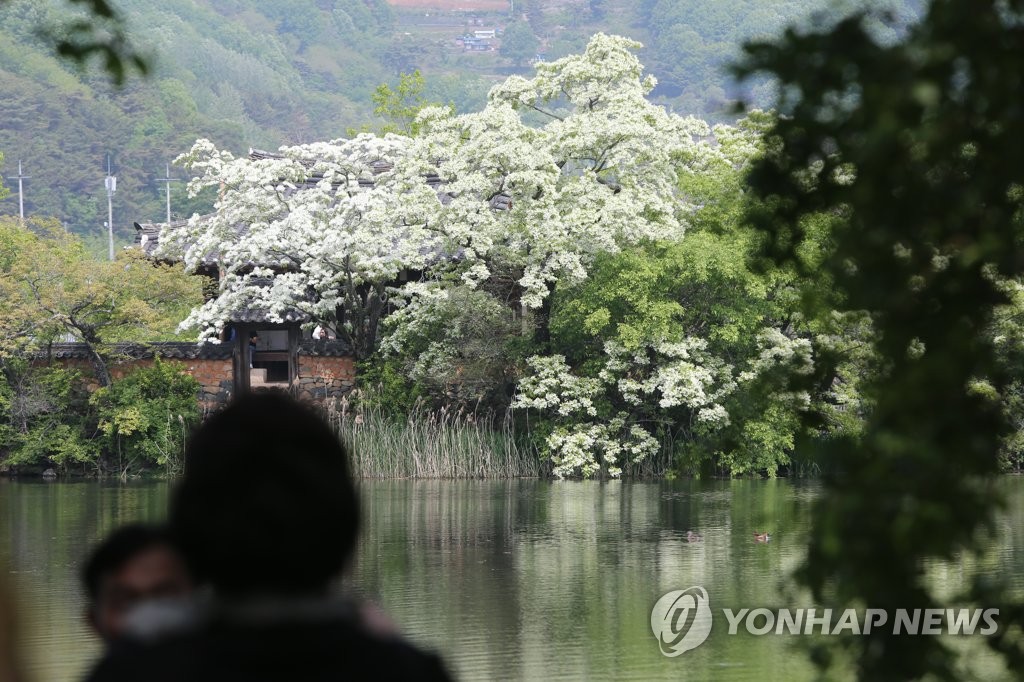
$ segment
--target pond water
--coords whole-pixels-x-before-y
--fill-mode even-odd
[[[814,671],[800,648],[802,636],[727,634],[727,624],[716,622],[707,643],[676,658],[664,658],[650,629],[650,609],[664,592],[700,585],[706,589],[718,619],[719,608],[802,606],[784,595],[783,577],[800,562],[810,521],[810,505],[820,491],[815,484],[781,480],[635,483],[529,481],[475,482],[421,481],[366,481],[361,484],[367,520],[348,587],[378,601],[415,642],[440,651],[460,679],[635,679],[796,680],[812,678]],[[169,487],[163,482],[120,484],[97,482],[48,483],[0,481],[0,566],[6,566],[22,613],[23,652],[33,681],[78,680],[98,654],[99,646],[85,626],[78,571],[87,549],[118,524],[164,517]],[[1017,591],[1024,591],[1024,478],[1004,479],[1009,506],[999,519],[1000,538],[986,555],[930,567],[930,579],[945,591],[954,592],[974,573],[984,570],[1010,579]],[[957,646],[975,650],[966,659],[989,681],[1005,675],[977,637],[959,639]],[[755,543],[753,533],[771,531],[771,543]],[[703,533],[703,542],[687,542],[688,529]]]

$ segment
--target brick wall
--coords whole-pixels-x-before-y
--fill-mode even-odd
[[[198,399],[202,410],[212,410],[224,405],[230,397],[233,388],[231,359],[208,359],[202,358],[186,359],[163,358],[162,363],[175,366],[181,371],[194,377],[201,385]],[[85,381],[86,387],[91,391],[99,387],[99,383],[94,379],[91,361],[80,358],[54,358],[51,362],[67,368],[79,370]],[[152,366],[154,360],[150,358],[117,361],[108,365],[111,378],[116,381],[135,369]]]
[[[224,405],[231,396],[233,389],[233,367],[231,359],[190,359],[186,360],[164,360],[179,366],[199,382],[201,386],[201,391],[199,397],[200,407],[204,410],[212,410]]]
[[[318,355],[299,352],[298,357],[298,374],[295,385],[295,393],[298,398],[315,402],[340,397],[351,391],[355,383],[355,366],[353,358],[345,356]],[[215,357],[163,357],[162,362],[176,367],[195,378],[201,387],[198,397],[201,409],[205,411],[217,409],[227,403],[233,393],[233,365],[231,357]],[[93,367],[89,360],[80,355],[69,357],[53,356],[49,362],[80,370],[90,391],[99,386],[93,377]],[[109,370],[114,381],[136,369],[151,366],[154,361],[150,356],[136,359],[124,359],[110,363]]]

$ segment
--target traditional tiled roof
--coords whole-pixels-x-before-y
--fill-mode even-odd
[[[299,343],[298,352],[300,355],[317,357],[347,357],[352,355],[351,347],[344,341],[336,339],[326,340],[318,340],[304,339]]]
[[[269,317],[268,311],[261,309],[246,309],[242,310],[233,311],[227,321],[230,323],[243,324],[266,323]],[[300,311],[292,309],[284,312],[280,317],[284,323],[301,323],[309,321],[309,317]]]
[[[282,154],[250,148],[249,159],[255,161],[269,159],[284,159],[288,158]],[[509,210],[512,205],[512,198],[506,194],[497,194],[490,202],[491,208],[497,210]],[[376,176],[393,169],[393,164],[383,160],[378,160],[370,164],[371,173]],[[423,177],[428,185],[436,189],[442,187],[445,183],[437,173],[430,173]],[[310,186],[318,184],[323,178],[322,174],[312,174],[306,180],[304,184]],[[452,197],[450,193],[438,191],[438,196],[442,203],[446,205],[451,201]],[[360,178],[358,182],[361,187],[372,187],[375,181],[365,178]],[[303,159],[299,161],[307,168],[311,168],[317,163],[317,159]]]
[[[105,349],[105,355],[130,359],[146,359],[155,357],[186,360],[199,359],[224,360],[232,358],[234,344],[229,342],[200,344],[188,342],[155,342],[147,344],[133,343],[119,343]],[[351,347],[345,341],[336,339],[324,340],[302,339],[298,346],[298,353],[305,356],[320,357],[347,357],[352,355]],[[55,343],[36,352],[35,357],[39,359],[78,359],[87,360],[92,357],[87,344],[81,343]]]
[[[277,160],[291,158],[278,153],[250,148],[249,153],[249,159],[255,161],[273,159]],[[383,160],[377,160],[369,164],[371,172],[376,176],[393,169],[393,164]],[[314,186],[323,180],[323,174],[313,173],[308,176],[302,184],[306,186]],[[314,167],[318,161],[314,159],[300,159],[299,163],[308,168]],[[427,183],[433,186],[440,183],[439,177],[434,174],[426,176]],[[372,179],[360,178],[357,183],[362,187],[372,187],[374,183]],[[340,180],[332,184],[338,185],[343,184]]]
[[[118,343],[104,349],[106,354],[134,359],[140,359],[156,357],[178,359],[230,359],[232,355],[232,344],[226,343],[215,344],[211,343],[199,344],[192,342],[154,342],[145,344],[137,343]],[[73,359],[88,359],[92,357],[87,344],[81,343],[55,343],[36,352],[36,357],[42,358]]]
[[[134,242],[147,256],[156,257],[156,250],[161,232],[166,225],[169,230],[182,229],[188,226],[189,220],[179,220],[168,223],[134,223],[136,234]],[[260,266],[275,268],[286,268],[292,264],[290,259],[283,257],[277,260],[270,258],[260,262]],[[214,251],[204,255],[201,261],[202,265],[208,268],[214,268],[218,265],[220,258],[220,251]],[[248,232],[248,225],[238,225],[235,229],[240,238]],[[245,265],[252,266],[257,265],[256,261],[248,261]],[[200,222],[209,216],[199,216]]]
[[[161,231],[165,223],[141,223],[135,222],[134,225],[136,232],[134,240],[135,246],[141,250],[146,256],[155,256],[156,248],[158,244]],[[171,229],[180,228],[186,226],[188,221],[180,220],[165,224]]]
[[[188,226],[189,220],[178,220],[168,223],[132,223],[136,231],[134,242],[135,246],[140,249],[148,256],[155,257],[161,232],[165,226],[170,230],[183,229]],[[203,259],[204,265],[216,265],[216,254]],[[200,220],[206,217],[201,216]]]

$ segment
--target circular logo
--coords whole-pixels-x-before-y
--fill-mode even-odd
[[[661,653],[668,657],[674,657],[700,646],[707,638],[712,628],[712,615],[707,592],[700,585],[683,590],[673,591],[665,594],[655,604],[651,613],[651,626],[653,633],[658,640]]]

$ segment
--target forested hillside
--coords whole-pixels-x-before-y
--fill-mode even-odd
[[[762,83],[740,94],[724,71],[743,39],[770,33],[832,5],[828,0],[524,0],[513,3],[386,0],[294,0],[284,3],[249,0],[117,0],[137,48],[150,55],[151,71],[147,79],[132,78],[123,90],[113,90],[97,68],[83,75],[55,58],[41,31],[60,34],[68,20],[68,4],[61,0],[11,0],[0,5],[0,150],[7,158],[1,173],[10,187],[19,159],[24,162],[26,212],[59,218],[68,228],[99,244],[107,209],[103,183],[108,153],[118,182],[113,219],[119,239],[129,241],[132,221],[163,219],[164,165],[201,136],[240,152],[251,146],[268,148],[342,136],[351,128],[373,123],[371,95],[378,84],[396,79],[399,73],[420,69],[426,77],[428,99],[455,104],[462,112],[481,106],[489,87],[513,72],[526,71],[537,55],[548,60],[581,49],[593,32],[604,31],[635,37],[647,45],[641,56],[661,82],[654,98],[680,112],[722,118],[735,98],[743,94],[763,105],[770,102],[770,87]],[[172,188],[174,214],[187,215],[208,205],[210,196],[188,201],[181,182]],[[891,0],[899,6],[899,23],[913,17],[918,0]],[[0,202],[0,213],[17,214],[17,194]],[[478,30],[497,30],[495,38],[462,41]],[[889,0],[846,0],[850,7]]]

